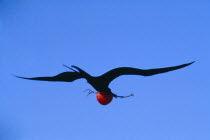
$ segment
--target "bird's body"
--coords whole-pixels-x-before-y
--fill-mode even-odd
[[[109,87],[109,84],[116,78],[123,75],[136,75],[149,76],[161,73],[163,73],[171,71],[185,67],[193,63],[195,62],[193,62],[185,64],[171,67],[152,69],[150,69],[146,70],[128,67],[122,67],[113,69],[102,75],[96,77],[92,76],[80,68],[75,66],[72,66],[72,68],[65,65],[63,66],[67,67],[73,71],[74,72],[64,72],[52,77],[40,77],[28,78],[17,76],[15,77],[32,80],[51,81],[60,81],[71,82],[78,79],[83,78],[85,78],[90,85],[98,92],[96,96],[98,101],[103,105],[105,105],[111,102],[113,97],[117,98],[118,97],[123,98],[131,96],[133,96],[132,94],[128,96],[119,96],[113,93]],[[72,69],[75,68],[76,70]]]
[[[111,93],[111,90],[105,82],[102,81],[104,80],[99,77],[92,77],[88,79],[87,78],[88,83],[97,91],[99,91],[105,93]]]

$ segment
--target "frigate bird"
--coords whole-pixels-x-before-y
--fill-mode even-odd
[[[72,82],[78,79],[84,78],[97,92],[94,92],[88,89],[89,93],[97,93],[96,97],[100,104],[105,105],[109,104],[112,101],[113,97],[118,98],[124,98],[129,97],[134,95],[132,94],[131,94],[127,96],[119,96],[113,93],[109,87],[109,84],[115,79],[120,76],[125,75],[134,75],[151,76],[157,74],[163,73],[179,69],[185,67],[195,62],[193,60],[193,62],[180,65],[176,66],[162,68],[150,69],[141,69],[129,67],[121,67],[113,69],[99,76],[92,76],[80,68],[76,66],[73,66],[69,67],[65,65],[62,65],[68,68],[73,71],[64,72],[54,76],[50,77],[37,77],[29,78],[17,76],[15,77],[32,80],[49,81],[55,81]]]

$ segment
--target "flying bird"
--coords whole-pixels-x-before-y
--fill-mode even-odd
[[[185,67],[195,62],[193,60],[193,62],[176,66],[162,68],[150,69],[141,69],[129,67],[121,67],[113,69],[107,72],[102,75],[96,77],[92,76],[80,68],[76,66],[73,66],[69,67],[65,65],[62,65],[68,68],[73,71],[64,72],[54,76],[50,77],[37,77],[29,78],[17,76],[16,77],[24,79],[34,80],[47,81],[55,81],[72,82],[78,79],[84,78],[97,92],[94,92],[88,89],[89,93],[97,93],[96,96],[97,99],[100,104],[105,105],[109,104],[112,101],[113,97],[118,98],[124,98],[129,97],[134,95],[132,94],[131,94],[127,96],[119,96],[113,93],[109,87],[109,84],[115,79],[120,76],[125,75],[132,75],[151,76],[157,74],[163,73],[179,69]]]

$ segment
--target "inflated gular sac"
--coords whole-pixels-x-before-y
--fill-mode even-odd
[[[109,94],[101,92],[98,92],[96,95],[96,97],[99,103],[103,105],[107,105],[108,104],[112,101],[113,97],[113,96],[110,92]]]

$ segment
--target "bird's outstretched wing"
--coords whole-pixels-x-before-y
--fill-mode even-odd
[[[191,62],[191,63],[184,64],[176,66],[168,67],[164,68],[150,69],[146,70],[134,68],[128,67],[121,67],[111,70],[104,74],[98,77],[102,80],[102,81],[108,85],[109,85],[110,82],[116,78],[122,75],[136,75],[149,76],[161,73],[163,73],[171,71],[185,67],[195,62]]]
[[[76,72],[65,72],[61,73],[55,76],[49,77],[36,77],[30,78],[22,77],[14,75],[14,76],[19,78],[33,80],[48,81],[58,81],[71,82],[78,79],[83,78],[80,73]]]

